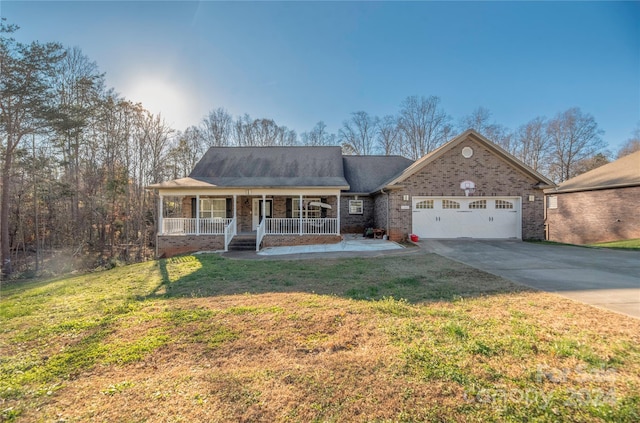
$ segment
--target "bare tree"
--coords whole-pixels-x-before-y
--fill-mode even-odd
[[[545,117],[536,117],[524,125],[519,128],[515,136],[514,155],[533,169],[544,173],[547,171],[549,163],[551,146],[549,134],[547,132],[547,123]]]
[[[402,154],[409,158],[415,160],[427,154],[445,142],[451,133],[450,117],[440,106],[440,99],[436,96],[424,97],[410,96],[403,101],[400,112],[399,121],[399,126],[402,132],[402,138],[403,142],[401,150]]]
[[[253,146],[255,142],[253,131],[253,119],[246,113],[242,116],[237,118],[234,124],[235,145],[240,146]]]
[[[97,64],[84,55],[78,47],[66,49],[66,54],[59,64],[56,74],[54,89],[55,93],[55,106],[47,121],[55,133],[53,140],[54,144],[62,156],[62,165],[64,172],[63,180],[72,187],[72,194],[69,198],[70,202],[71,224],[70,232],[76,235],[83,225],[84,216],[80,216],[82,174],[81,163],[89,129],[96,117],[99,103],[104,89],[104,74],[99,73]]]
[[[193,126],[188,128],[183,132],[178,134],[175,138],[175,143],[168,152],[167,156],[170,178],[175,179],[186,177],[195,166],[204,153],[204,149],[200,138],[199,129]]]
[[[484,107],[480,106],[470,114],[462,118],[458,125],[460,131],[464,131],[469,129],[473,129],[488,139],[497,144],[509,152],[515,155],[517,150],[517,145],[514,144],[514,136],[510,130],[492,120],[492,114],[490,110]]]
[[[562,182],[577,175],[578,171],[577,165],[580,161],[591,157],[607,146],[600,136],[603,132],[599,128],[593,116],[584,113],[578,108],[572,108],[556,115],[547,125],[547,133],[552,144],[552,151],[550,175],[556,182]]]
[[[279,135],[281,131],[277,124],[271,119],[263,119],[255,119],[252,123],[253,130],[252,131],[254,138],[253,145],[262,146],[273,146],[278,144]]]
[[[486,136],[487,133],[492,131],[495,124],[491,122],[492,114],[490,110],[482,106],[473,109],[472,113],[461,118],[458,125],[460,131],[464,131],[470,129],[472,129]]]
[[[326,129],[326,125],[323,121],[319,121],[310,132],[303,132],[301,135],[301,141],[303,145],[312,146],[324,146],[337,145],[336,136],[337,135],[329,133]]]
[[[640,123],[637,128],[633,132],[633,136],[625,142],[618,152],[617,158],[620,158],[638,151],[640,151]]]
[[[214,146],[227,146],[231,144],[231,139],[233,132],[233,117],[223,108],[218,108],[208,113],[208,116],[203,119],[200,126],[201,136],[205,145],[209,147]]]
[[[598,153],[593,156],[580,160],[575,163],[575,169],[574,171],[575,175],[579,175],[609,163],[610,161],[608,155],[609,152],[605,153]]]
[[[379,149],[386,155],[390,155],[398,153],[400,149],[402,141],[402,132],[399,126],[397,117],[392,115],[388,115],[379,120],[377,130],[377,144]]]
[[[362,111],[352,113],[351,119],[343,122],[343,126],[339,131],[339,139],[346,154],[366,155],[373,154],[375,145],[374,139],[378,122],[378,118],[369,116],[366,112]]]
[[[287,146],[293,146],[298,145],[298,139],[296,131],[288,129],[286,126],[279,127],[278,135],[276,141],[276,145]]]
[[[141,134],[148,153],[147,159],[148,165],[148,179],[150,183],[160,183],[166,176],[166,171],[165,167],[166,163],[165,157],[170,143],[170,137],[173,131],[167,124],[160,114],[154,115],[146,110],[143,114],[141,122]]]
[[[237,118],[234,124],[235,145],[242,146],[264,146],[293,145],[297,145],[297,135],[295,131],[289,129],[285,126],[278,126],[274,120],[265,118],[253,120],[247,113],[241,117]]]

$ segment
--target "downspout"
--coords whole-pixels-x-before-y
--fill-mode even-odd
[[[156,259],[158,256],[158,250],[159,238],[163,233],[163,195],[158,191],[159,198],[158,211],[158,231],[156,235],[156,240],[155,250]]]
[[[547,241],[549,240],[549,227],[548,220],[547,201],[547,197],[546,193],[542,192],[543,204],[543,211],[544,233],[544,240]]]
[[[195,210],[196,218],[196,235],[200,235],[200,196],[198,193],[196,196],[196,212]]]

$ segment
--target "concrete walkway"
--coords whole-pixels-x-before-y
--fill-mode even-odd
[[[297,254],[320,253],[343,252],[358,252],[377,251],[396,250],[404,248],[395,242],[378,239],[367,239],[360,236],[356,237],[352,236],[346,236],[342,242],[334,244],[307,245],[295,246],[269,247],[263,249],[256,254],[261,255],[286,255]]]
[[[640,252],[636,251],[593,248],[512,241],[468,240],[423,240],[418,244],[427,252],[432,252],[513,281],[538,289],[554,293],[589,304],[634,317],[640,318]]]

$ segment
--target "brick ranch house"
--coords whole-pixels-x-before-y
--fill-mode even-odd
[[[581,244],[640,238],[640,152],[636,152],[563,182],[556,188],[545,190],[547,198],[547,215],[548,239],[559,242]]]
[[[236,238],[248,237],[257,249],[269,246],[338,243],[343,233],[363,233],[366,228],[382,229],[391,240],[400,241],[412,233],[424,238],[545,239],[543,189],[555,186],[552,182],[473,130],[469,130],[415,162],[398,156],[344,156],[340,147],[213,147],[209,149],[188,177],[148,186],[159,194],[159,217],[156,249],[159,257],[204,250],[228,250]]]

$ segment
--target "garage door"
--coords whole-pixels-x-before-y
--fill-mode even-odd
[[[413,233],[422,238],[475,238],[494,239],[521,238],[521,197],[412,197],[412,222]]]

